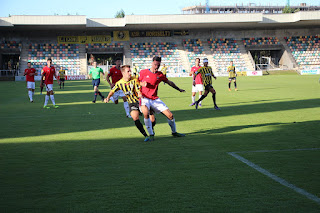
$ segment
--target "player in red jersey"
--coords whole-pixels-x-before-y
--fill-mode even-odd
[[[116,66],[111,68],[106,78],[106,79],[109,84],[112,90],[116,83],[117,82],[123,77],[122,75],[120,65],[121,67],[121,60],[120,58],[116,58]],[[126,114],[127,117],[131,118],[130,114],[129,105],[127,101],[126,97],[122,90],[117,90],[119,91],[116,91],[110,100],[111,100],[116,104],[118,104],[118,98],[121,96],[124,102],[124,107]],[[110,78],[111,76],[112,82],[111,84]]]
[[[60,82],[57,75],[54,67],[52,65],[51,67],[52,61],[50,58],[47,61],[47,66],[44,67],[42,71],[41,85],[39,86],[43,86],[43,83],[45,83],[47,94],[45,97],[45,102],[43,108],[47,109],[51,108],[47,106],[49,98],[49,96],[51,100],[54,107],[54,108],[58,108],[60,106],[55,105],[55,102],[53,88],[53,77],[55,77],[60,85]],[[43,82],[43,77],[45,77],[45,82]]]
[[[190,105],[191,107],[193,102],[194,104],[195,100],[195,96],[198,91],[199,93],[199,99],[201,98],[203,90],[203,86],[202,77],[201,75],[197,75],[193,83],[196,85],[192,85],[192,103]],[[195,66],[192,67],[190,72],[189,75],[189,76],[193,76],[193,80],[194,78],[194,73],[198,71],[199,68],[201,68],[200,63],[200,58],[196,58],[195,61]],[[199,102],[199,106],[201,107],[201,102]]]
[[[37,75],[36,70],[33,68],[31,68],[31,62],[28,62],[27,64],[28,68],[24,70],[24,76],[26,76],[26,80],[27,84],[28,94],[30,101],[31,102],[33,102],[33,98],[35,89],[35,83],[34,76]]]
[[[154,133],[152,127],[152,123],[149,117],[150,113],[150,109],[157,113],[161,113],[167,117],[169,126],[171,127],[173,137],[182,137],[186,135],[178,133],[177,134],[175,120],[172,113],[166,105],[160,99],[157,95],[158,87],[159,83],[163,81],[172,87],[180,92],[185,92],[185,90],[181,89],[175,85],[172,81],[168,80],[166,76],[162,72],[158,71],[161,63],[161,57],[153,57],[152,67],[149,69],[145,69],[140,71],[140,75],[139,80],[142,87],[141,89],[142,97],[140,102],[141,106],[141,110],[144,116],[144,121],[147,129],[150,136],[153,137]]]

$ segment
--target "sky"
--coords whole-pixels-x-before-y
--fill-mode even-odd
[[[123,9],[126,15],[137,15],[182,14],[181,9],[185,7],[197,5],[205,5],[206,1],[204,0],[128,0],[80,0],[76,1],[64,0],[55,0],[51,1],[45,0],[0,0],[0,17],[8,17],[9,15],[53,15],[57,14],[62,15],[85,15],[89,18],[114,18],[116,12]],[[258,5],[271,5],[275,6],[285,5],[288,0],[271,0],[267,1],[263,0],[241,0],[243,1],[231,0],[226,1],[224,0],[209,0],[209,5],[213,6],[220,5],[231,5],[240,4],[246,5],[249,3],[255,3]],[[309,5],[313,5],[320,6],[320,0],[290,0],[290,5],[298,5],[303,2]]]

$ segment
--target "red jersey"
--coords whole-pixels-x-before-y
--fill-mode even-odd
[[[34,73],[36,73],[36,70],[33,68],[29,68],[31,69],[25,69],[25,72],[24,72],[26,75],[26,81],[29,82],[27,81],[31,82],[35,82],[34,77],[34,75],[30,76],[29,74]]]
[[[145,70],[141,70],[140,73],[139,81],[148,83],[146,87],[141,87],[142,96],[154,100],[160,98],[157,96],[158,86],[161,81],[165,81],[169,80],[167,78],[162,72],[158,71],[154,73],[153,73],[148,69],[143,69]]]
[[[53,84],[53,77],[55,73],[55,69],[52,65],[50,68],[46,66],[43,68],[43,72],[45,75],[45,84]]]
[[[198,84],[203,84],[202,77],[202,75],[198,74],[195,79],[195,83]],[[194,74],[197,70],[198,71],[199,68],[201,68],[201,66],[197,67],[195,66],[191,68],[191,70],[193,73],[193,77],[194,79]]]
[[[108,75],[109,78],[111,75],[112,83],[114,84],[120,80],[121,78],[122,80],[122,75],[121,70],[117,69],[116,67],[112,67],[109,72]]]

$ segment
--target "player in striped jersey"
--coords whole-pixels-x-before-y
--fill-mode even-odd
[[[198,69],[198,70],[194,75],[194,85],[195,83],[195,79],[198,74],[201,74],[202,76],[203,84],[205,88],[205,92],[204,93],[199,100],[193,103],[192,105],[196,105],[195,106],[197,110],[199,104],[208,94],[210,92],[212,93],[213,103],[214,103],[214,107],[216,110],[220,110],[216,103],[216,92],[212,85],[212,76],[215,80],[216,78],[212,72],[212,68],[209,66],[208,65],[208,60],[206,57],[203,61],[204,66]]]
[[[229,72],[229,82],[228,87],[229,85],[229,91],[231,91],[231,83],[232,79],[234,81],[235,91],[237,91],[236,77],[237,75],[235,70],[235,66],[233,64],[233,60],[232,62],[231,60],[230,65],[229,67],[228,65],[227,72]]]
[[[142,124],[139,119],[139,97],[142,97],[140,84],[137,78],[131,76],[131,72],[130,67],[129,65],[125,65],[121,67],[121,72],[123,77],[118,81],[117,81],[105,100],[107,104],[116,91],[122,90],[126,97],[127,102],[128,100],[129,106],[130,114],[136,126],[143,135],[145,137],[144,141],[146,141],[153,140],[149,138]]]

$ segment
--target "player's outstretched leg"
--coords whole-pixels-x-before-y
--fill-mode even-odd
[[[235,91],[237,91],[237,86],[236,81],[234,81]]]
[[[229,91],[231,91],[231,82],[230,80],[228,86],[229,84]]]
[[[178,133],[176,130],[176,126],[174,117],[173,116],[173,115],[169,109],[166,110],[162,112],[162,113],[167,117],[168,123],[170,127],[172,132],[172,136],[177,137],[183,137],[186,135],[184,134]]]
[[[214,89],[212,89],[211,93],[212,91],[212,97],[214,105],[214,107],[216,110],[220,110],[221,109],[217,106],[216,101],[216,93]]]

